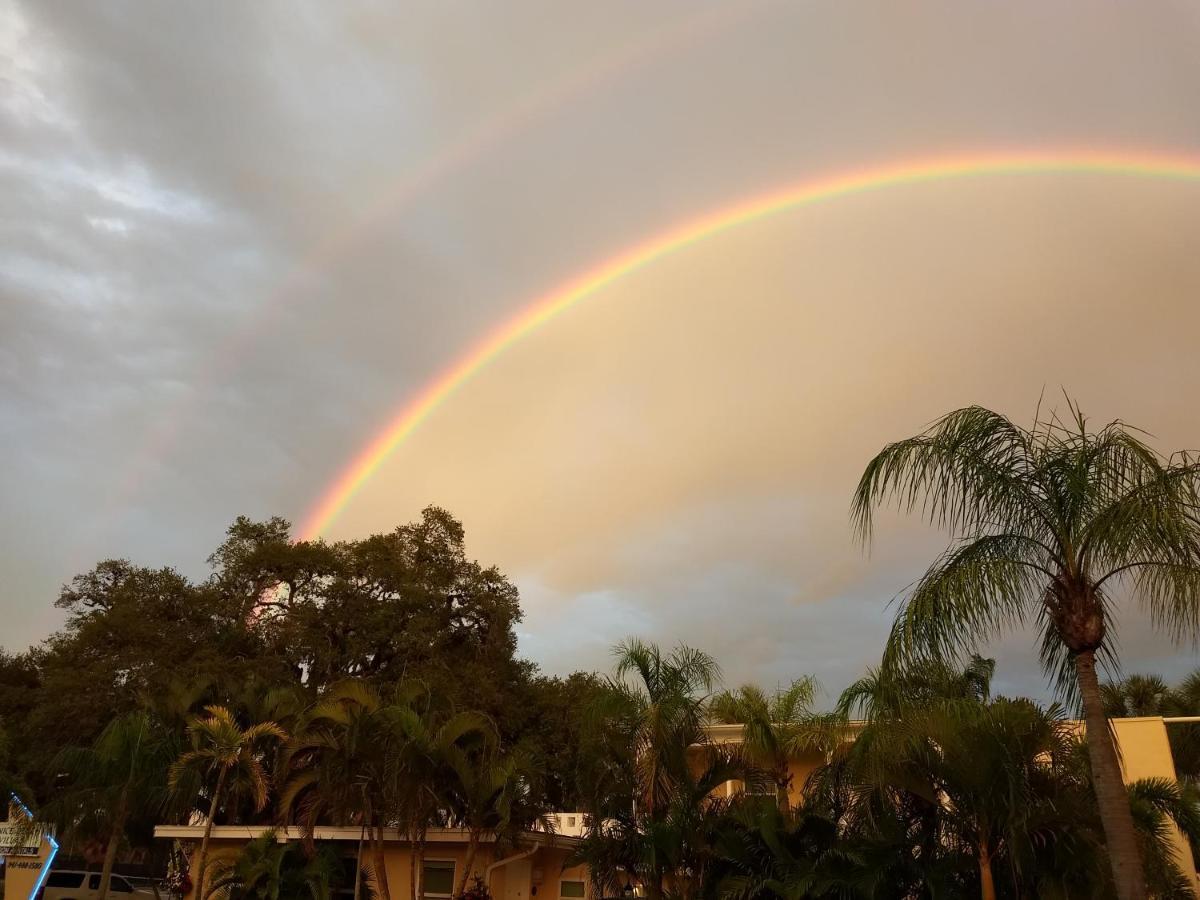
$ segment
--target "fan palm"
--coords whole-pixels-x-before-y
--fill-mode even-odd
[[[181,755],[170,768],[170,784],[178,787],[189,773],[197,773],[206,781],[213,779],[203,837],[193,865],[195,872],[194,882],[199,896],[205,896],[205,867],[209,842],[217,813],[228,792],[245,792],[251,797],[256,811],[264,810],[269,797],[270,779],[262,760],[269,743],[286,740],[287,735],[279,725],[271,721],[255,723],[243,729],[230,710],[225,707],[213,705],[205,708],[206,715],[193,717],[187,729],[193,748]]]
[[[869,463],[855,492],[851,515],[865,540],[871,535],[874,507],[891,496],[907,511],[919,506],[930,523],[949,529],[956,541],[910,590],[898,612],[889,643],[890,657],[954,655],[1034,619],[1041,625],[1041,658],[1065,693],[1082,701],[1095,789],[1119,900],[1145,897],[1134,825],[1115,747],[1104,710],[1096,664],[1112,660],[1112,598],[1121,587],[1138,596],[1153,622],[1177,637],[1193,636],[1200,618],[1200,523],[1197,482],[1200,466],[1185,454],[1164,459],[1118,421],[1094,431],[1074,405],[1069,419],[1038,414],[1028,430],[995,412],[975,406],[950,413],[919,435],[887,446]]]
[[[1100,687],[1106,715],[1111,718],[1168,715],[1174,699],[1171,688],[1161,677],[1152,675],[1132,674],[1118,681],[1105,683]]]
[[[801,753],[814,747],[817,737],[814,733],[818,718],[812,709],[818,684],[813,677],[805,677],[794,681],[787,688],[770,695],[755,685],[744,685],[736,691],[724,691],[716,695],[709,704],[709,715],[718,722],[743,725],[745,749],[751,758],[767,769],[773,779],[777,804],[781,812],[786,813],[790,806],[789,795],[792,779],[789,762]]]

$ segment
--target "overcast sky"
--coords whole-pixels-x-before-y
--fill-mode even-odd
[[[1080,147],[1200,154],[1200,7],[1190,3],[1089,4],[699,3],[73,3],[3,3],[0,35],[0,645],[19,650],[57,628],[56,592],[69,577],[111,554],[204,576],[204,560],[236,515],[302,517],[346,463],[401,405],[473,343],[539,295],[624,248],[696,215],[810,177],[927,156]],[[868,556],[852,539],[846,513],[854,480],[873,451],[954,407],[979,402],[1028,420],[1041,391],[1069,390],[1097,420],[1119,416],[1151,431],[1160,449],[1199,448],[1200,184],[1077,174],[991,178],[888,189],[784,214],[700,243],[612,286],[511,349],[444,406],[386,464],[329,531],[331,539],[387,530],[436,502],[464,519],[472,554],[509,572],[523,593],[522,652],[551,672],[608,666],[608,646],[629,634],[710,649],[733,682],[817,673],[832,694],[877,659],[890,618],[887,605],[945,542],[916,522],[888,523]],[[1178,676],[1195,662],[1131,618],[1121,625],[1126,665]],[[1001,687],[1044,694],[1026,637],[999,645]]]

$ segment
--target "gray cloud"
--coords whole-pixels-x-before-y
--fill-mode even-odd
[[[478,337],[541,292],[645,236],[734,199],[824,172],[919,155],[1044,146],[1200,148],[1200,123],[1191,94],[1200,74],[1200,20],[1184,5],[1090,9],[1027,3],[996,7],[749,3],[715,15],[688,3],[568,5],[549,1],[499,5],[10,3],[0,13],[0,413],[4,646],[21,647],[54,628],[56,586],[106,553],[196,572],[235,514],[301,516],[339,468],[395,408]],[[1043,386],[1069,385],[1099,417],[1121,414],[1154,430],[1167,448],[1200,444],[1189,402],[1200,378],[1187,337],[1195,332],[1197,189],[1180,185],[1072,178],[937,187],[853,200],[757,226],[650,270],[515,349],[432,420],[344,515],[340,535],[387,527],[436,501],[461,513],[478,552],[520,578],[529,611],[521,644],[551,670],[604,664],[608,643],[633,631],[713,648],[732,679],[780,680],[813,669],[834,689],[871,659],[887,626],[883,606],[938,545],[922,529],[900,525],[865,559],[845,529],[846,493],[867,453],[956,403],[981,401],[1022,413]],[[1134,658],[1174,672],[1187,660],[1130,625],[1125,646]]]

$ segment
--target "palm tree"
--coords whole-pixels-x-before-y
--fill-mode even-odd
[[[774,782],[777,806],[785,814],[790,807],[789,794],[792,779],[788,762],[805,750],[814,749],[819,731],[813,727],[819,721],[812,708],[817,688],[817,681],[809,675],[793,682],[785,689],[769,695],[756,685],[744,685],[736,691],[724,691],[716,695],[709,704],[709,714],[716,721],[727,724],[741,724],[744,728],[744,746],[751,757],[766,768]]]
[[[492,738],[468,748],[457,744],[445,748],[445,761],[452,776],[445,789],[451,824],[467,830],[468,843],[455,894],[462,895],[472,873],[480,842],[485,832],[511,836],[537,824],[548,830],[546,813],[530,802],[530,781],[534,774],[531,756],[519,749],[502,752]]]
[[[1118,681],[1105,683],[1100,687],[1106,715],[1110,718],[1156,716],[1168,714],[1174,700],[1173,693],[1170,687],[1161,677],[1153,675],[1132,674]]]
[[[170,806],[171,793],[168,787],[168,771],[179,750],[177,738],[147,711],[139,710],[112,720],[89,747],[68,747],[59,752],[51,762],[50,775],[61,784],[56,797],[39,812],[38,818],[57,827],[60,833],[101,833],[107,842],[97,900],[106,899],[116,857],[131,821],[140,818],[155,819]]]
[[[696,833],[703,818],[694,804],[708,804],[708,794],[722,783],[746,775],[746,768],[734,754],[709,742],[705,727],[706,705],[720,672],[714,660],[705,653],[681,645],[667,654],[656,646],[632,639],[615,647],[616,669],[591,711],[592,738],[584,783],[590,829],[580,855],[595,865],[594,880],[609,887],[622,873],[636,873],[652,900],[662,900],[668,875],[680,875],[698,864]],[[707,780],[697,773],[711,773]]]
[[[328,900],[341,873],[337,852],[328,846],[315,849],[311,855],[299,857],[294,844],[279,841],[276,831],[269,830],[247,843],[236,856],[215,858],[210,865],[212,876],[207,889],[201,900],[206,900],[221,891],[238,900],[295,900],[306,895],[313,900]]]
[[[614,678],[610,679],[608,698],[616,704],[612,708],[631,730],[629,747],[634,757],[638,799],[651,816],[665,807],[675,783],[687,769],[688,748],[707,742],[704,730],[705,704],[720,675],[718,664],[707,653],[680,645],[667,655],[657,646],[634,639],[618,645],[614,651],[617,661]]]
[[[255,723],[243,729],[230,710],[222,706],[205,706],[206,716],[192,717],[187,729],[193,748],[182,754],[171,767],[169,781],[173,787],[179,786],[188,773],[197,773],[206,781],[214,778],[203,836],[194,864],[197,897],[205,897],[205,867],[209,842],[217,813],[228,792],[249,794],[257,813],[266,807],[270,789],[270,778],[261,760],[269,742],[284,741],[288,737],[279,725],[270,721]]]
[[[891,496],[906,511],[919,507],[930,523],[947,529],[956,541],[910,590],[898,612],[889,643],[889,656],[954,656],[1023,623],[1038,621],[1042,632],[1040,647],[1043,662],[1066,695],[1082,700],[1094,783],[1119,899],[1144,898],[1145,892],[1134,825],[1115,747],[1104,710],[1096,662],[1112,661],[1112,599],[1123,587],[1138,597],[1154,623],[1177,637],[1194,634],[1200,617],[1200,523],[1197,481],[1200,466],[1185,454],[1164,459],[1119,421],[1094,431],[1073,404],[1069,420],[1038,414],[1028,430],[994,412],[976,406],[952,412],[915,437],[886,446],[868,465],[855,492],[851,515],[865,541],[871,535],[874,507]]]
[[[401,736],[397,706],[386,703],[375,688],[360,680],[346,680],[333,685],[301,720],[298,732],[287,744],[279,768],[286,780],[279,801],[281,817],[298,821],[311,845],[314,828],[324,820],[342,824],[356,821],[371,844],[376,891],[383,900],[390,898],[383,848],[383,830],[395,817],[395,785]],[[361,874],[363,842],[360,838],[357,868]],[[360,879],[356,876],[355,894],[357,898]]]
[[[426,695],[425,705],[411,704],[402,709],[399,722],[403,743],[398,765],[402,775],[396,786],[398,812],[413,844],[413,852],[410,856],[410,878],[411,900],[418,900],[418,873],[423,870],[426,838],[429,827],[445,819],[446,813],[455,803],[455,787],[473,779],[460,777],[452,763],[463,760],[464,748],[471,747],[476,752],[492,753],[497,739],[493,723],[484,715],[474,712],[444,712]],[[519,828],[527,823],[528,797],[524,795],[515,806],[507,799],[507,826]],[[522,779],[528,774],[528,763],[524,760],[520,766]],[[465,807],[461,793],[458,798],[459,810]]]

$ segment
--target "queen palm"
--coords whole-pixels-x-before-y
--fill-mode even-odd
[[[744,685],[736,691],[723,691],[713,698],[709,706],[709,714],[714,720],[727,724],[741,724],[744,728],[744,745],[751,758],[767,769],[773,779],[777,804],[781,812],[788,813],[791,782],[789,760],[816,744],[818,719],[812,709],[818,683],[811,676],[795,680],[785,689],[769,694],[754,684]]]
[[[1037,415],[1029,429],[985,408],[969,407],[948,414],[919,435],[887,446],[868,464],[855,493],[851,514],[864,540],[871,536],[875,506],[891,498],[909,512],[919,506],[928,522],[949,530],[955,541],[916,583],[899,608],[889,642],[888,657],[957,655],[1012,628],[1036,621],[1041,631],[1040,651],[1043,662],[1065,695],[1082,700],[1094,786],[1119,899],[1145,897],[1134,825],[1114,743],[1105,716],[1096,664],[1112,660],[1113,600],[1126,592],[1137,597],[1153,622],[1176,637],[1194,636],[1200,616],[1200,525],[1196,463],[1186,454],[1164,459],[1119,421],[1093,431],[1073,404],[1070,418]]]
[[[697,772],[719,772],[720,782],[745,776],[745,766],[708,740],[704,725],[706,705],[720,673],[716,662],[705,653],[682,645],[667,653],[655,645],[633,640],[617,645],[615,674],[595,700],[590,718],[595,740],[590,741],[583,782],[589,816],[589,832],[580,853],[593,867],[594,877],[612,887],[620,874],[634,873],[645,887],[649,900],[662,900],[671,872],[695,845],[681,836],[695,832],[696,810],[689,810],[690,802],[707,796],[696,791]]]
[[[208,848],[215,818],[228,793],[247,793],[251,798],[257,813],[266,807],[271,781],[262,760],[270,743],[286,740],[287,735],[279,725],[273,722],[259,722],[243,728],[230,710],[225,707],[213,705],[205,708],[207,715],[192,717],[187,732],[192,742],[192,749],[180,755],[170,770],[170,784],[179,786],[190,772],[199,774],[206,783],[211,783],[208,813],[201,843],[193,864],[197,896],[204,897],[205,869]]]

